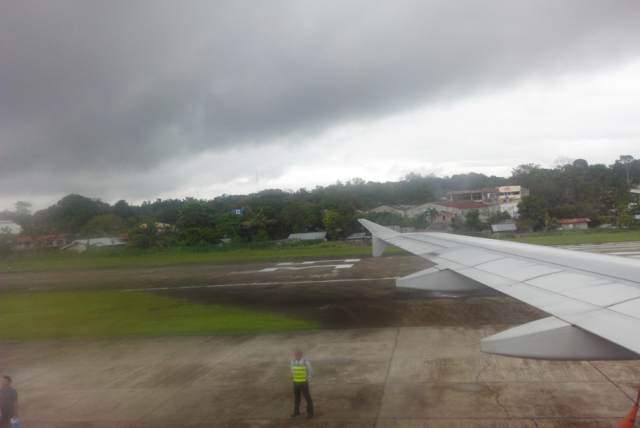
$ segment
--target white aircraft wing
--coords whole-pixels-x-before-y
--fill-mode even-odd
[[[513,328],[482,340],[481,347],[483,351],[497,354],[530,358],[584,360],[640,359],[640,261],[616,256],[581,252],[549,247],[443,233],[399,233],[364,219],[359,222],[372,233],[374,256],[380,256],[388,243],[436,263],[435,267],[396,280],[396,286],[401,287],[444,291],[451,289],[442,281],[437,281],[432,274],[441,270],[448,269],[475,281],[469,283],[468,289],[477,288],[482,284],[542,310],[552,316]]]

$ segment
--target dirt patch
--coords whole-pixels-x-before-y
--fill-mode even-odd
[[[455,325],[518,324],[540,318],[543,314],[533,308],[490,290],[477,292],[471,297],[443,296],[437,293],[396,288],[392,280],[374,280],[355,284],[351,282],[324,284],[252,286],[209,288],[156,291],[164,295],[183,298],[201,303],[226,304],[287,314],[299,318],[319,321],[324,328],[393,327],[402,326]]]

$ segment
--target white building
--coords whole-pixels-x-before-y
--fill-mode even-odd
[[[326,241],[326,237],[327,233],[326,231],[322,231],[318,232],[295,233],[289,235],[288,239],[291,240],[310,241],[314,241],[319,240]]]
[[[16,234],[14,235],[20,234],[22,231],[22,227],[13,221],[9,220],[0,220],[0,233]]]
[[[584,230],[588,229],[589,222],[592,221],[588,218],[565,218],[565,219],[559,219],[560,229],[565,230]]]
[[[517,231],[517,227],[514,221],[507,221],[503,222],[494,224],[491,225],[491,229],[493,233],[508,232],[513,232]]]
[[[482,202],[489,205],[498,205],[495,211],[502,212],[507,212],[512,218],[518,218],[518,205],[521,200],[530,194],[529,190],[519,185],[509,185],[507,186],[500,186],[475,190],[452,191],[447,193],[447,199],[452,202],[461,202],[465,201],[478,202]]]
[[[96,248],[116,246],[122,246],[127,244],[122,238],[118,237],[101,237],[99,238],[93,238],[74,240],[69,244],[62,247],[61,246],[61,250],[65,250],[74,251],[80,253],[85,252],[88,248],[92,247]]]

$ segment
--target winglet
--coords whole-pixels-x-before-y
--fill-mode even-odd
[[[398,232],[386,227],[377,224],[369,220],[365,219],[357,219],[362,225],[364,227],[374,236],[384,240],[398,235]]]
[[[389,239],[399,234],[391,229],[390,229],[365,219],[360,219],[358,220],[372,235],[372,251],[373,257],[377,257],[381,256],[388,245],[388,239]]]

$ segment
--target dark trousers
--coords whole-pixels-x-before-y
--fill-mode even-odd
[[[305,400],[307,405],[306,410],[308,415],[314,415],[313,402],[310,394],[309,385],[306,381],[305,383],[293,383],[294,399],[294,414],[299,414],[300,410],[301,394],[304,395]]]

